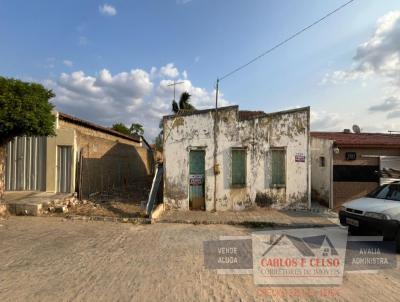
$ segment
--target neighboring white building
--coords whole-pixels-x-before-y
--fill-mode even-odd
[[[164,203],[167,209],[201,209],[209,211],[216,210],[241,210],[256,205],[280,208],[287,207],[310,207],[311,178],[309,152],[310,111],[309,107],[266,114],[260,111],[239,111],[238,106],[220,107],[215,115],[215,109],[186,112],[164,117]]]

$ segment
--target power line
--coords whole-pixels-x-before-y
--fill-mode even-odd
[[[249,65],[263,57],[293,39],[301,34],[324,20],[340,10],[344,8],[356,0],[350,0],[324,16],[316,21],[300,30],[279,43],[269,49],[248,62],[243,65],[242,65],[221,77],[218,81],[221,81],[232,75],[237,72],[243,69]]]

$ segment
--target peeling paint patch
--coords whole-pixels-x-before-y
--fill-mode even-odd
[[[255,200],[256,205],[260,207],[265,207],[270,208],[275,202],[276,204],[276,199],[270,194],[259,192],[257,192]]]

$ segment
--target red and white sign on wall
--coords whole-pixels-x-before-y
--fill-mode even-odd
[[[193,174],[189,176],[189,184],[192,186],[198,186],[203,184],[204,180],[204,176],[200,174]]]
[[[305,162],[305,155],[302,153],[296,153],[295,156],[295,162]]]

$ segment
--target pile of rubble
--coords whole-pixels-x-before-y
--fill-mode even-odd
[[[74,193],[74,194],[63,199],[55,199],[48,202],[44,202],[42,205],[43,212],[44,211],[48,213],[67,213],[69,209],[76,206],[80,204],[85,204],[89,202],[85,200],[79,200],[77,197],[77,193]]]
[[[0,203],[0,218],[3,217],[9,216],[8,215],[6,204]]]
[[[41,213],[52,216],[53,215],[67,214],[66,216],[80,215],[83,216],[104,216],[124,218],[142,217],[144,214],[151,183],[145,181],[121,188],[114,188],[107,191],[89,193],[86,199],[79,200],[76,193],[57,199],[42,203],[42,209]]]

